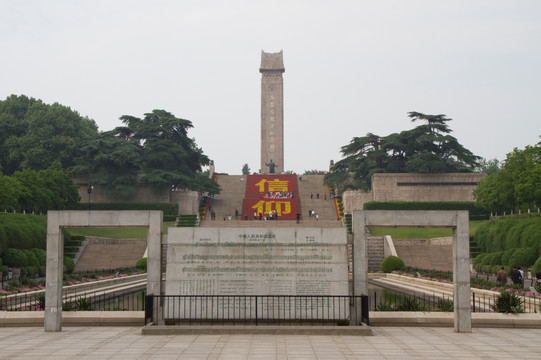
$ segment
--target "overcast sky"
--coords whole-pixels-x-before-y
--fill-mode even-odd
[[[369,132],[382,136],[416,127],[407,116],[408,111],[446,115],[453,119],[449,124],[459,142],[479,157],[502,160],[516,147],[521,148],[541,141],[541,6],[540,0],[458,0],[334,1],[298,0],[248,1],[228,0],[142,1],[0,0],[0,100],[12,94],[25,95],[51,103],[58,102],[96,121],[101,132],[123,124],[117,119],[122,115],[143,116],[154,109],[163,109],[194,123],[189,135],[215,163],[217,172],[239,174],[245,162],[253,172],[260,167],[260,53],[284,51],[284,89],[285,169],[301,173],[307,170],[328,170],[329,160],[341,160],[340,147]]]

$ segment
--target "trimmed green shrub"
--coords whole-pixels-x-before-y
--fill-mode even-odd
[[[524,268],[529,267],[534,264],[538,257],[537,250],[536,248],[529,247],[527,248],[522,248],[516,249],[512,256],[510,257],[508,265],[513,266],[520,266]]]
[[[63,263],[63,267],[64,273],[69,273],[73,272],[75,266],[74,262],[71,257],[64,256]]]
[[[8,248],[26,249],[37,248],[46,249],[46,217],[42,216],[25,214],[18,214],[0,213],[0,255],[4,253]]]
[[[532,273],[535,277],[536,272],[540,269],[541,269],[541,255],[535,262],[531,269],[532,269]]]
[[[23,250],[22,250],[25,255],[27,259],[27,266],[34,266],[36,267],[40,265],[39,261],[35,254],[30,250],[25,249]]]
[[[41,249],[37,248],[33,248],[29,250],[35,255],[38,260],[39,266],[46,266],[46,250]]]
[[[384,273],[389,273],[395,270],[399,270],[405,267],[404,261],[398,257],[392,255],[387,257],[383,260],[381,264],[381,268]]]
[[[537,218],[508,218],[489,222],[479,227],[475,234],[474,239],[484,252],[493,252],[504,251],[511,249],[530,247],[541,247],[541,221]]]
[[[502,257],[504,253],[503,251],[499,251],[501,252],[493,253],[491,254],[490,259],[490,265],[501,265],[502,263]]]
[[[482,268],[485,264],[486,266],[486,259],[491,255],[489,253],[485,253],[477,255],[473,261],[473,268],[478,272],[483,272]]]
[[[25,267],[28,265],[28,261],[25,254],[20,250],[19,249],[9,248],[4,252],[3,257],[3,262],[6,266],[11,267]]]
[[[178,215],[178,203],[152,202],[100,202],[98,203],[90,203],[90,210],[159,210],[163,211],[164,215]],[[89,204],[83,202],[79,203],[80,209],[85,210],[89,209]]]
[[[504,252],[502,256],[501,263],[502,265],[506,265],[509,264],[509,260],[515,251],[517,249],[509,249],[505,251]]]
[[[142,258],[138,260],[137,261],[135,267],[142,270],[147,271],[147,258]]]

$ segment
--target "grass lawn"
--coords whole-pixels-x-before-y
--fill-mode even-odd
[[[147,228],[142,227],[140,228],[69,228],[69,234],[77,236],[91,236],[109,238],[147,238]],[[163,222],[163,233],[166,234],[169,227],[174,226],[175,222]]]
[[[380,236],[389,235],[394,238],[422,238],[445,237],[452,236],[452,229],[448,228],[400,228],[370,227],[370,233],[374,236]],[[481,225],[488,222],[488,220],[475,220],[469,222],[469,232],[472,236]]]

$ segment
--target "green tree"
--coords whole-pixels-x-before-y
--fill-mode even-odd
[[[149,185],[156,191],[162,191],[170,187],[190,190],[201,191],[202,187],[215,189],[214,193],[219,193],[219,186],[202,173],[202,166],[209,165],[210,160],[196,144],[194,140],[187,136],[188,129],[193,127],[190,121],[176,117],[172,114],[164,110],[154,110],[150,113],[146,113],[142,119],[127,115],[120,118],[126,126],[117,128],[113,131],[115,135],[128,141],[132,142],[141,148],[142,152],[140,166],[144,175],[140,181]]]
[[[136,191],[137,181],[137,177],[140,167],[142,148],[132,141],[127,141],[121,136],[112,132],[100,133],[97,138],[88,142],[82,148],[83,155],[78,158],[77,165],[72,168],[74,174],[85,176],[91,185],[102,188],[106,194],[116,194],[122,196],[127,196],[132,194]]]
[[[242,175],[250,175],[250,169],[248,165],[249,164],[244,164],[242,168]]]
[[[60,161],[64,169],[74,165],[74,160],[80,152],[81,145],[97,135],[97,127],[94,121],[80,115],[68,107],[56,103],[49,105],[35,99],[24,96],[11,95],[5,100],[0,102],[0,163],[4,173],[11,176],[15,171],[27,169],[40,170],[48,168],[55,161]]]
[[[371,176],[376,173],[386,172],[401,173],[406,172],[425,173],[466,172],[474,171],[480,158],[463,147],[456,139],[448,134],[452,131],[446,123],[451,120],[443,115],[427,115],[412,111],[408,115],[412,121],[424,121],[425,123],[418,126],[413,129],[396,133],[383,137],[370,133],[363,137],[354,137],[349,144],[341,148],[343,159],[335,163],[325,180],[328,185],[339,188],[339,192],[349,188],[367,190],[371,189]]]
[[[3,175],[0,171],[0,210],[11,209],[18,209],[19,207],[20,199],[26,195],[26,191],[23,185],[15,178],[9,176]]]
[[[80,197],[78,191],[78,187],[72,180],[72,174],[68,171],[64,170],[59,162],[55,160],[49,168],[38,171],[38,180],[44,194],[47,199],[47,210],[59,210],[75,208],[80,200]]]
[[[497,159],[485,160],[487,159],[482,159],[479,161],[479,165],[476,170],[480,172],[483,172],[489,175],[493,174],[500,170],[500,163]]]
[[[474,195],[477,201],[489,207],[492,212],[510,212],[517,206],[521,207],[523,205],[529,209],[533,206],[538,206],[541,202],[541,189],[539,185],[541,182],[541,146],[537,145],[535,146],[528,146],[523,150],[515,148],[512,152],[508,154],[500,170],[484,178],[475,190]]]

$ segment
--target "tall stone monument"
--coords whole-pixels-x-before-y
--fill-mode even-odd
[[[283,115],[283,79],[282,75],[285,71],[283,63],[283,52],[275,53],[266,53],[262,51],[260,71],[262,73],[261,90],[261,174],[281,174],[284,170],[284,138]]]

